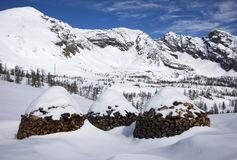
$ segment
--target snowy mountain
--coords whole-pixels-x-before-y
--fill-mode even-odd
[[[179,36],[173,33],[169,33],[161,39],[157,41],[153,40],[149,35],[139,30],[133,30],[125,28],[117,28],[105,30],[90,30],[74,28],[67,24],[59,20],[47,16],[35,9],[30,7],[25,7],[21,8],[16,8],[5,10],[0,12],[0,20],[5,23],[0,23],[0,60],[8,66],[12,67],[18,64],[25,69],[34,69],[38,68],[53,72],[55,64],[57,74],[63,74],[98,79],[109,74],[112,77],[116,75],[135,74],[147,75],[149,71],[156,79],[165,79],[189,77],[194,75],[215,76],[237,76],[236,72],[236,37],[224,32],[218,31],[221,35],[215,34],[217,31],[211,32],[207,38],[203,39],[184,36]]]
[[[237,37],[230,34],[226,32],[219,30],[215,30],[211,32],[210,32],[207,37],[200,38],[196,37],[186,36],[182,35],[178,35],[172,32],[170,32],[163,36],[158,42],[159,45],[165,45],[167,50],[169,51],[186,53],[190,55],[195,59],[199,58],[209,60],[213,62],[219,63],[222,68],[227,71],[232,70],[237,71]],[[173,54],[175,58],[179,59],[179,55]]]

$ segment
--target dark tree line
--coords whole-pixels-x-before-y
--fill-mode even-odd
[[[87,98],[93,100],[97,100],[98,96],[102,91],[104,87],[99,85],[95,85],[89,84],[91,85],[85,85],[80,87],[79,89],[79,93],[78,93],[79,95]]]
[[[222,91],[223,90],[219,90],[207,88],[206,90],[196,90],[192,89],[184,90],[184,95],[188,96],[191,100],[194,100],[199,97],[203,97],[210,100],[213,100],[213,95],[215,95],[215,97],[222,98],[224,99],[224,96],[228,96],[237,97],[236,90],[228,90],[226,89]],[[214,103],[208,110],[208,108],[207,104],[203,101],[201,100],[197,103],[196,104],[199,108],[210,113],[210,114],[229,113],[234,112],[232,113],[237,113],[237,99],[232,99],[234,100],[230,100],[230,103],[227,105],[230,107],[227,107],[225,102],[219,103],[218,104]]]
[[[183,83],[189,83],[193,85],[200,85],[217,86],[234,87],[236,88],[237,86],[237,78],[233,77],[226,77],[228,76],[222,77],[217,77],[219,78],[211,77],[199,76],[197,76],[193,77],[185,78],[178,82]]]
[[[123,92],[124,97],[129,101],[132,102],[132,105],[139,110],[141,110],[143,105],[151,98],[152,94],[149,92],[141,92],[137,93],[133,92],[129,93]]]
[[[24,71],[21,67],[17,66],[16,65],[14,69],[9,69],[5,66],[4,68],[1,62],[0,65],[0,73],[1,79],[6,81],[13,82],[20,84],[21,84],[24,78],[26,79],[26,83],[27,85],[31,85],[33,87],[41,87],[45,85],[46,84],[48,84],[48,86],[61,86],[68,90],[70,93],[74,93],[77,94],[78,92],[78,86],[76,80],[71,80],[73,79],[66,76],[65,75],[63,80],[60,80],[59,76],[55,75],[50,74],[52,73],[45,74],[44,70],[39,70],[38,68],[35,72],[35,70],[28,71]]]

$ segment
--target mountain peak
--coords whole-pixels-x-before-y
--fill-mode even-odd
[[[30,14],[44,14],[35,8],[30,6],[25,6],[27,7],[19,7],[8,9],[0,12],[5,12],[15,14],[13,13],[22,14],[27,14],[25,15]]]
[[[219,30],[215,30],[210,32],[209,33],[207,37],[209,38],[216,37],[226,37],[233,36],[231,34],[225,31]]]
[[[5,61],[19,65],[24,65],[29,62],[29,68],[41,68],[52,72],[52,63],[60,64],[57,69],[63,74],[66,73],[72,75],[80,73],[84,76],[84,72],[99,73],[107,73],[124,70],[135,73],[136,71],[143,72],[149,70],[159,70],[162,76],[164,71],[171,77],[177,73],[182,74],[187,70],[192,72],[189,73],[194,75],[194,71],[199,71],[199,68],[193,69],[195,66],[182,59],[181,53],[187,53],[191,55],[188,59],[197,58],[205,59],[222,64],[223,68],[227,71],[235,67],[235,59],[236,51],[234,38],[228,37],[226,41],[223,37],[223,43],[214,43],[214,39],[191,37],[192,36],[179,35],[173,32],[166,33],[162,39],[158,43],[148,35],[142,31],[122,27],[109,29],[99,29],[91,30],[74,28],[59,20],[49,17],[32,7],[22,7],[7,10],[0,12],[0,20],[5,23],[0,24],[1,31],[0,34],[1,39],[0,46],[4,52],[1,52],[1,57],[7,57]],[[221,52],[215,50],[217,44],[223,44],[224,46],[219,45]],[[217,74],[222,75],[226,72],[224,71]],[[212,47],[207,46],[208,41]],[[66,68],[70,68],[70,74]],[[16,54],[18,57],[13,59]],[[72,70],[81,70],[75,72]],[[202,69],[199,73],[203,73]],[[23,59],[22,61],[18,59]]]
[[[179,35],[172,31],[165,33],[166,34],[162,37],[175,37],[179,36]]]

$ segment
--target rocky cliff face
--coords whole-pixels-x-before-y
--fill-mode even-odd
[[[214,76],[236,76],[237,67],[236,58],[237,45],[236,37],[219,30],[211,32],[207,37],[201,38],[180,35],[170,32],[163,36],[160,40],[156,41],[147,34],[139,30],[134,30],[126,28],[118,28],[102,30],[91,30],[74,28],[64,22],[47,16],[31,7],[24,7],[6,10],[0,12],[0,20],[5,22],[0,24],[1,31],[0,34],[0,56],[3,63],[24,66],[30,69],[39,68],[52,72],[53,63],[57,64],[58,70],[61,74],[79,75],[96,74],[100,73],[105,74],[109,73],[130,72],[143,72],[150,71],[157,74],[156,77],[161,78],[167,77],[167,79],[182,76],[187,77],[195,75]],[[186,57],[180,58],[183,52]],[[210,68],[207,72],[205,68]],[[215,70],[216,72],[210,75]]]
[[[237,37],[230,34],[226,32],[218,30],[213,30],[215,31],[210,32],[207,37],[205,37],[201,38],[188,36],[178,35],[172,32],[170,32],[166,34],[158,41],[158,45],[165,45],[167,51],[176,52],[185,52],[191,55],[192,57],[197,58],[205,59],[219,63],[224,70],[228,71],[232,69],[236,71],[237,71]],[[178,59],[178,57],[175,53],[173,56]]]
[[[108,46],[117,48],[122,51],[126,51],[131,50],[134,48],[138,55],[145,55],[146,58],[149,59],[153,60],[155,62],[160,63],[160,61],[165,65],[171,68],[182,70],[192,70],[190,67],[183,64],[170,59],[169,54],[168,57],[159,49],[157,44],[155,40],[153,40],[150,36],[143,32],[139,30],[134,30],[126,28],[113,28],[115,29],[103,30],[84,30],[76,29],[76,35],[81,35],[85,37],[90,42],[94,45],[99,47],[102,48],[108,47]]]

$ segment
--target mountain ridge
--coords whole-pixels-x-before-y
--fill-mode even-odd
[[[204,73],[203,69],[199,69],[197,66],[205,61],[210,66],[216,70],[211,76],[216,76],[227,75],[236,76],[236,62],[235,57],[237,53],[233,50],[233,58],[231,57],[222,62],[224,55],[220,58],[203,58],[197,49],[203,49],[203,47],[195,47],[201,42],[200,38],[191,38],[195,43],[189,43],[185,50],[192,51],[194,45],[195,52],[192,56],[191,52],[184,53],[182,48],[179,48],[178,39],[174,41],[166,41],[162,38],[156,41],[147,34],[140,30],[134,30],[122,27],[103,30],[90,30],[74,28],[68,24],[56,19],[47,16],[32,7],[25,7],[6,10],[0,12],[0,19],[6,23],[0,25],[0,42],[2,45],[0,49],[9,52],[1,54],[1,60],[9,64],[20,65],[27,68],[42,68],[48,71],[53,71],[53,64],[57,65],[58,70],[64,74],[77,75],[85,71],[84,75],[92,73],[112,73],[126,71],[130,73],[152,71],[160,78],[169,77],[175,77],[178,75],[186,76],[199,75],[209,75],[210,71]],[[187,61],[196,61],[195,65],[178,58],[185,55],[187,60],[187,56],[191,55]],[[234,40],[234,46],[231,48],[236,48]],[[172,44],[167,42],[176,42]],[[200,56],[195,57],[197,53]],[[15,24],[12,24],[13,20]]]
[[[191,55],[192,57],[210,60],[216,62],[220,64],[222,68],[228,71],[231,69],[237,71],[237,37],[232,35],[227,32],[219,30],[215,30],[210,32],[209,32],[207,36],[201,38],[182,35],[177,35],[176,33],[170,32],[166,34],[159,40],[157,41],[162,41],[171,51],[176,52],[176,51],[185,52]]]

